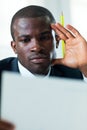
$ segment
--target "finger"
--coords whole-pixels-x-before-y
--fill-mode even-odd
[[[57,29],[58,29],[68,38],[74,38],[75,37],[72,32],[63,27],[60,23],[57,23],[56,25]]]
[[[58,28],[56,24],[54,25],[52,24],[51,26],[52,28],[56,33],[59,38],[65,40],[68,38],[61,30],[61,29]]]
[[[11,123],[8,122],[4,120],[0,120],[0,130],[14,130],[15,126]]]
[[[68,28],[66,29],[68,29],[76,36],[80,36],[80,33],[72,26],[68,24],[66,27]]]

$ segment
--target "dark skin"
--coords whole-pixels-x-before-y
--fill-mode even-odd
[[[48,73],[51,62],[53,58],[54,52],[54,45],[53,41],[52,30],[50,25],[49,18],[47,17],[40,17],[36,18],[20,18],[15,21],[14,28],[14,35],[15,41],[13,41],[12,40],[11,45],[14,51],[17,55],[20,62],[24,67],[32,73],[34,74],[45,75]]]
[[[8,122],[4,120],[0,120],[0,130],[15,130],[15,126],[10,122]]]

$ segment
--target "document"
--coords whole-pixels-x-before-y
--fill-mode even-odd
[[[56,78],[58,79],[49,78],[45,78],[39,77],[36,79],[32,79],[21,77],[20,75],[6,72],[3,73],[2,88],[2,95],[1,100],[2,98],[1,105],[1,117],[8,120],[9,121],[13,122],[16,126],[16,130],[87,130],[87,84],[82,81],[78,80],[71,80]]]

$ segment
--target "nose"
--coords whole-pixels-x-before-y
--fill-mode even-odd
[[[32,45],[31,50],[33,52],[40,52],[42,49],[43,48],[41,44],[37,39],[33,39],[32,41]]]

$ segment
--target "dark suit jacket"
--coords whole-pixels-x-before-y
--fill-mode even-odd
[[[81,73],[78,69],[74,69],[61,65],[54,65],[56,66],[52,66],[51,69],[50,76],[58,77],[69,78],[79,79],[83,79],[83,77]],[[18,63],[18,59],[13,57],[9,57],[11,58],[7,58],[0,61],[0,75],[2,71],[6,70],[7,71],[18,72],[19,74]]]

